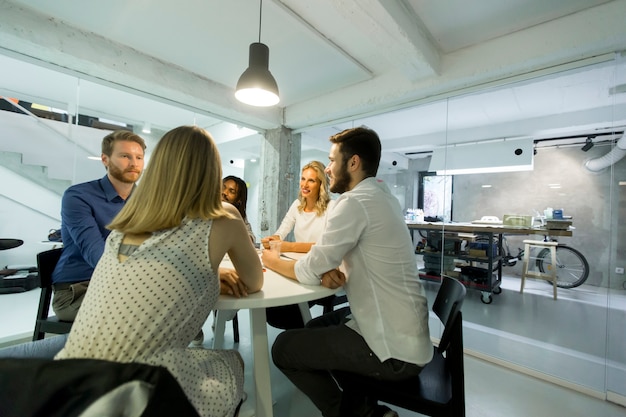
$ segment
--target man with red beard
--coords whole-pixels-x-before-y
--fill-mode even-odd
[[[65,321],[74,321],[87,289],[92,273],[104,250],[105,241],[110,231],[106,227],[118,213],[132,193],[136,181],[140,178],[144,165],[145,141],[139,136],[130,131],[120,130],[111,133],[103,138],[101,159],[108,173],[103,178],[69,187],[63,195],[61,213],[62,220],[61,231],[63,246],[63,251],[52,276],[54,297],[52,303],[53,310],[59,319]]]

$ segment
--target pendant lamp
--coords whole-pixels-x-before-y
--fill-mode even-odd
[[[240,77],[236,87],[235,97],[240,101],[246,104],[263,107],[272,106],[280,102],[277,83],[268,68],[269,64],[269,48],[264,44],[260,42],[261,34],[261,26],[262,0],[260,0],[259,42],[251,43],[249,49],[249,66]]]

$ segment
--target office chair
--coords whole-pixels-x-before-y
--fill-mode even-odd
[[[39,273],[41,292],[33,337],[33,341],[43,339],[46,333],[64,334],[70,332],[72,322],[61,321],[55,316],[48,316],[52,295],[52,274],[62,252],[62,247],[45,251],[37,254],[37,265]]]
[[[319,305],[323,307],[323,314],[329,313],[329,312],[333,311],[336,306],[344,304],[348,302],[347,295],[344,293],[339,295],[335,294],[318,300],[316,300],[312,303],[315,305]]]
[[[344,371],[332,371],[333,375],[343,390],[350,390],[365,394],[371,399],[398,406],[424,415],[440,417],[465,417],[465,403],[462,323],[461,306],[466,293],[465,287],[458,281],[448,277],[444,277],[432,309],[445,326],[438,346],[434,348],[434,355],[432,361],[426,365],[418,376],[402,381],[393,382],[383,381]]]

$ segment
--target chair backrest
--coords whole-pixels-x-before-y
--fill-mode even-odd
[[[70,332],[72,322],[60,322],[55,316],[49,318],[48,314],[52,297],[52,274],[59,259],[63,248],[57,248],[37,254],[37,263],[39,274],[41,291],[33,336],[33,341],[43,339],[46,333],[52,333],[61,334]]]
[[[442,279],[441,286],[438,292],[432,308],[433,311],[439,318],[444,325],[444,330],[437,350],[440,352],[446,351],[450,342],[452,329],[452,324],[460,312],[466,292],[465,286],[460,282],[453,278],[444,276]]]
[[[59,259],[62,252],[62,248],[57,248],[42,252],[37,254],[37,264],[40,280],[40,288],[47,288],[51,287],[52,281],[52,274]]]
[[[441,340],[432,360],[426,365],[418,376],[398,381],[389,381],[344,371],[331,371],[343,390],[356,392],[378,401],[398,406],[425,415],[439,417],[465,417],[465,400],[462,315],[461,308],[466,292],[464,285],[453,278],[444,277],[432,308],[445,326]]]

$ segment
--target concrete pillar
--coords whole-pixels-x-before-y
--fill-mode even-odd
[[[259,227],[262,237],[270,235],[275,232],[292,202],[297,199],[300,175],[301,147],[301,134],[291,134],[291,129],[283,127],[266,131],[261,146],[261,161],[259,199]]]
[[[408,172],[410,173],[410,177],[408,177],[406,182],[407,186],[407,195],[406,208],[423,208],[418,206],[418,198],[419,188],[421,185],[419,182],[419,172],[429,171],[430,157],[426,157],[424,158],[420,158],[409,160],[408,167]]]

